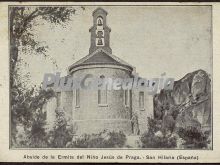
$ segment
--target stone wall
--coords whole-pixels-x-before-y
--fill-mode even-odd
[[[65,92],[61,92],[60,102],[60,106],[64,109],[66,117],[68,121],[69,125],[73,124],[74,128],[78,129],[77,133],[95,133],[105,130],[103,129],[116,130],[121,130],[127,134],[131,134],[134,133],[132,125],[132,118],[133,114],[137,114],[139,131],[140,134],[145,132],[147,129],[147,117],[153,117],[153,99],[151,95],[148,95],[147,90],[144,93],[144,108],[139,108],[139,92],[142,90],[131,90],[128,96],[130,97],[127,107],[125,104],[125,94],[124,90],[107,90],[107,105],[98,105],[98,90],[85,90],[81,89],[80,92],[80,105],[76,107],[76,94],[75,90]],[[111,68],[91,68],[87,69],[84,69],[74,72],[72,76],[75,77],[86,74],[91,74],[99,76],[103,75],[110,78],[130,78],[131,73],[126,70]],[[51,127],[55,119],[55,112],[57,101],[55,97],[53,100],[47,103],[47,119]]]
[[[137,114],[138,122],[139,126],[140,134],[145,133],[143,132],[147,131],[147,125],[148,121],[147,119],[148,117],[152,117],[153,119],[153,96],[149,95],[147,91],[148,90],[143,90],[136,89],[132,90],[132,108],[133,114]],[[139,103],[139,92],[142,92],[140,91],[144,92],[144,108],[140,108]]]
[[[61,92],[61,109],[62,107],[65,112],[65,115],[69,125],[73,123],[71,123],[72,121],[72,112],[73,108],[72,110],[73,91],[63,91],[65,92]]]
[[[47,123],[46,127],[48,128],[46,129],[52,129],[53,126],[55,121],[56,115],[55,110],[57,107],[57,102],[56,97],[52,97],[54,98],[49,99],[45,105],[43,107],[43,111],[46,112]]]
[[[77,127],[79,132],[84,132],[88,133],[97,132],[97,130],[101,130],[105,128],[115,130],[121,130],[127,133],[132,133],[131,124],[131,107],[126,107],[124,103],[124,90],[111,90],[107,91],[107,105],[98,105],[98,90],[85,90],[81,89],[80,92],[80,106],[76,107],[75,91],[73,91],[73,111],[72,116],[74,124],[75,122],[75,127]],[[107,78],[129,78],[130,74],[128,71],[120,69],[114,68],[99,68],[98,66],[95,68],[84,69],[74,72],[73,77],[76,77],[81,75],[90,74],[95,75],[99,77],[103,75]]]

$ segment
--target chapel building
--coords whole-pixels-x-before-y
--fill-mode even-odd
[[[70,124],[75,129],[77,134],[88,133],[98,133],[104,130],[111,130],[118,131],[120,130],[127,134],[139,134],[145,132],[147,129],[147,117],[153,117],[153,97],[147,93],[147,90],[136,89],[126,90],[93,90],[75,89],[72,91],[62,91],[57,94],[56,107],[60,107],[63,108]],[[112,54],[112,50],[110,46],[110,35],[111,29],[107,25],[107,11],[99,7],[93,13],[93,25],[89,30],[91,37],[89,54],[71,65],[68,69],[68,76],[74,78],[80,77],[82,75],[90,74],[102,78],[119,78],[123,79],[128,78],[133,78],[136,72],[134,67],[123,60]],[[48,115],[54,114],[51,109]],[[50,117],[50,120],[54,120],[54,117]]]

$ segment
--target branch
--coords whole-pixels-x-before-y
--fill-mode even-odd
[[[23,22],[24,22],[22,28],[21,32],[20,30],[20,35],[17,37],[21,37],[23,33],[27,30],[27,26],[29,22],[30,23],[34,18],[38,16],[36,13],[38,12],[38,9],[35,9],[35,11],[31,13],[28,17],[25,18]],[[37,15],[34,15],[35,14]]]

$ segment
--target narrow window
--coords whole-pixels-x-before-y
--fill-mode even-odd
[[[97,24],[98,26],[102,26],[103,24],[103,20],[101,16],[100,15],[97,19]]]
[[[124,103],[127,108],[129,105],[129,90],[125,90],[124,93]]]
[[[57,92],[57,107],[60,107],[61,103],[61,92]]]
[[[144,92],[142,91],[143,92],[139,92],[139,105],[140,109],[142,109],[143,111],[144,107]]]
[[[102,90],[98,90],[98,104],[101,105],[107,105],[107,89],[100,89]],[[105,78],[102,74],[102,76],[99,77],[103,79]]]
[[[98,104],[101,105],[106,105],[107,103],[107,90],[98,90]]]
[[[78,89],[76,89],[76,107],[79,107],[80,105],[80,90]]]

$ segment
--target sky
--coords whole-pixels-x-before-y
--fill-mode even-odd
[[[211,8],[206,6],[118,6],[101,6],[108,12],[107,19],[107,24],[111,29],[110,40],[110,44],[113,54],[134,66],[141,77],[150,78],[160,77],[165,71],[167,77],[171,77],[177,80],[181,78],[188,73],[200,69],[202,69],[211,74],[212,70],[212,53],[211,18]],[[67,24],[65,28],[61,26],[55,26],[40,19],[35,21],[41,23],[34,27],[32,31],[36,39],[49,47],[47,54],[57,61],[58,69],[54,66],[50,60],[40,56],[36,56],[32,54],[22,54],[22,56],[29,65],[25,70],[30,72],[31,76],[31,83],[38,84],[42,81],[45,73],[53,73],[60,72],[64,76],[68,73],[66,68],[89,53],[90,39],[89,29],[92,25],[92,12],[98,7],[94,6],[86,6],[84,11],[81,7],[73,7],[76,8],[76,14],[71,17],[71,21]]]

